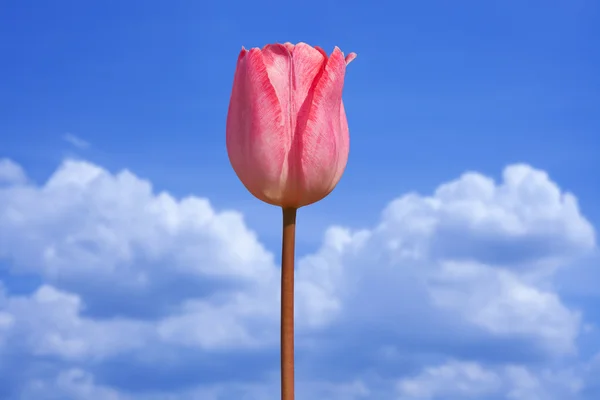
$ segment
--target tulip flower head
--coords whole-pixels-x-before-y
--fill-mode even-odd
[[[355,58],[357,54],[351,53],[346,56],[336,47],[329,57],[321,48],[301,43],[294,45],[287,43],[268,45],[261,49],[242,50],[239,55],[228,112],[226,130],[226,140],[228,155],[233,169],[246,188],[257,198],[267,203],[285,208],[298,208],[321,200],[331,192],[339,181],[347,164],[349,149],[349,130],[342,97],[346,65]]]

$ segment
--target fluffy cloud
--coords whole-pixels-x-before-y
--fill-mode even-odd
[[[462,362],[450,361],[442,365],[425,368],[420,374],[415,377],[403,379],[396,385],[401,399],[430,399],[444,397],[467,399],[493,399],[530,400],[571,399],[578,395],[582,387],[582,379],[574,375],[572,371],[563,371],[555,372],[543,369],[535,373],[521,366],[510,365],[499,368],[487,369],[474,362]]]
[[[4,158],[5,159],[0,159],[0,184],[7,183],[9,184],[14,183],[19,183],[24,182],[26,178],[26,174],[20,166],[12,161]]]
[[[116,175],[84,161],[65,161],[42,186],[31,182],[18,164],[4,159],[0,167],[0,252],[5,280],[0,303],[0,397],[10,399],[255,399],[272,398],[277,391],[279,274],[274,255],[263,246],[238,212],[215,209],[208,200],[196,197],[177,199],[167,193],[155,193],[150,183],[125,170]],[[487,396],[520,399],[550,398],[558,392],[565,399],[585,393],[579,376],[566,367],[576,359],[584,314],[565,303],[555,288],[555,274],[595,250],[595,231],[581,214],[575,196],[561,191],[545,173],[523,164],[506,167],[501,183],[473,172],[441,186],[430,196],[409,193],[389,203],[376,226],[358,231],[332,226],[325,234],[321,249],[299,258],[297,274],[298,392],[304,396],[333,399],[460,398]],[[16,282],[25,278],[36,282],[34,290],[15,292]]]

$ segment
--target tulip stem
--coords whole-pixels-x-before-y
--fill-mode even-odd
[[[295,242],[296,219],[297,209],[293,208],[283,208],[283,227],[282,250],[281,293],[281,400],[294,400],[294,264]]]

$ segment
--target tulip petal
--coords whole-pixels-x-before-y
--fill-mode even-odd
[[[357,54],[352,52],[353,53],[349,53],[345,58],[346,65],[347,65],[354,60],[357,56]]]
[[[289,53],[290,46],[277,44],[265,46],[262,51],[266,68],[271,82],[277,94],[285,121],[285,135],[290,144],[285,162],[284,171],[288,172],[285,189],[285,193],[282,200],[292,206],[298,201],[299,183],[293,172],[296,168],[297,163],[292,160],[298,160],[297,153],[298,146],[293,144],[299,139],[295,138],[297,118],[316,78],[323,68],[327,57],[318,50],[304,43],[299,43],[293,47],[293,53]]]
[[[245,157],[247,150],[249,138],[244,122],[242,118],[244,113],[243,109],[245,104],[243,100],[246,92],[246,59],[247,51],[243,46],[239,55],[235,72],[233,85],[227,117],[226,130],[226,144],[230,161],[234,170],[242,182],[249,179],[242,175],[247,171],[246,167],[247,161]]]
[[[342,100],[340,107],[340,130],[338,134],[337,148],[338,152],[338,161],[336,171],[336,173],[327,193],[328,194],[332,191],[340,180],[347,164],[349,153],[349,143],[350,145],[349,129],[344,105]]]
[[[284,43],[284,45],[288,50],[291,54],[293,52],[295,45],[289,42],[285,42],[287,43]]]
[[[263,61],[271,84],[275,90],[284,120],[284,133],[289,143],[292,143],[293,129],[296,118],[296,112],[293,101],[293,65],[292,56],[287,47],[281,44],[271,44],[265,46],[262,51]]]
[[[316,84],[315,79],[325,66],[328,57],[321,49],[312,47],[304,43],[298,43],[295,47],[293,52],[294,86],[294,100],[295,108],[298,113],[307,112],[308,106],[305,111],[303,108],[310,90]]]
[[[311,103],[308,112],[299,114],[297,129],[298,152],[293,173],[301,184],[302,205],[307,205],[320,200],[329,193],[341,175],[338,169],[345,167],[345,156],[341,154],[343,147],[340,138],[348,133],[347,128],[342,128],[341,108],[342,104],[342,94],[346,63],[342,52],[336,47],[329,58],[318,80],[312,89],[307,99]]]
[[[253,195],[266,202],[276,204],[282,194],[283,184],[287,178],[286,155],[290,146],[290,134],[286,135],[285,117],[275,89],[269,77],[262,53],[259,49],[253,49],[247,52],[243,49],[238,60],[227,119],[226,140],[229,158],[234,170],[244,185]]]

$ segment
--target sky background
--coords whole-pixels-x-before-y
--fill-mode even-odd
[[[441,399],[587,400],[600,398],[600,276],[595,229],[600,225],[600,3],[592,0],[420,1],[304,1],[298,4],[266,1],[1,1],[0,17],[0,399],[83,399],[152,400],[156,399],[257,400],[278,398],[278,272],[281,211],[252,198],[234,174],[225,150],[225,121],[238,50],[276,42],[302,42],[359,54],[347,70],[344,97],[352,147],[346,172],[332,195],[298,212],[297,261],[297,398],[406,400]]]

